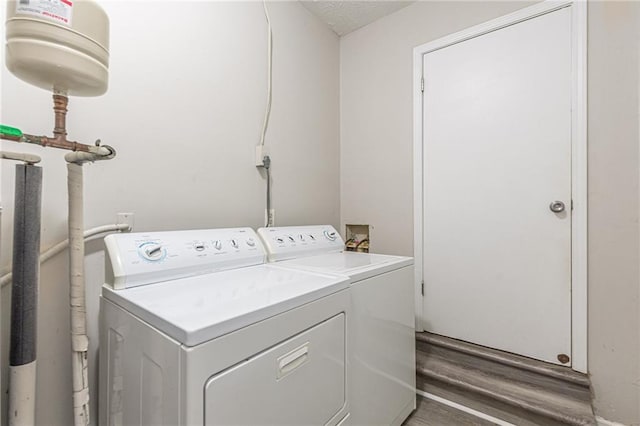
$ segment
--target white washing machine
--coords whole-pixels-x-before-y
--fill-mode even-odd
[[[345,423],[349,413],[346,385],[347,376],[346,319],[349,308],[348,279],[331,275],[286,269],[265,262],[265,252],[255,232],[248,228],[109,235],[105,240],[107,251],[107,278],[101,296],[99,418],[102,425],[333,425]]]
[[[257,231],[266,246],[270,262],[296,270],[345,275],[351,278],[351,319],[348,330],[348,342],[351,354],[348,382],[350,409],[350,422],[355,425],[400,425],[416,407],[415,380],[415,354],[414,275],[413,258],[343,251],[345,242],[331,225],[315,226],[262,228]]]

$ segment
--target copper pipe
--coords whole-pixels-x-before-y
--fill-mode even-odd
[[[18,136],[8,135],[5,134],[0,132],[0,138],[17,142],[22,142],[22,137]]]
[[[66,118],[68,99],[65,95],[53,94],[54,105],[55,123],[53,133],[53,137],[30,135],[32,134],[24,134],[21,136],[8,135],[0,132],[0,138],[16,142],[35,144],[45,147],[50,147],[74,151],[90,152],[95,154],[102,155],[105,151],[99,146],[83,144],[75,141],[66,140]]]
[[[63,138],[67,136],[66,127],[66,117],[68,101],[67,97],[62,95],[54,94],[53,96],[54,104],[55,122],[55,126],[53,131],[54,135],[58,137],[62,136]]]
[[[40,145],[44,147],[51,147],[68,150],[75,151],[83,151],[90,152],[95,146],[86,145],[73,141],[68,141],[64,135],[59,135],[55,138],[51,138],[44,136],[38,136],[23,134],[23,141],[27,143],[31,143]]]

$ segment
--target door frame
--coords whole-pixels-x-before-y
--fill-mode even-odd
[[[423,188],[423,74],[423,56],[428,53],[567,7],[571,7],[572,19],[571,40],[572,50],[572,82],[571,181],[572,203],[571,251],[571,369],[587,374],[587,236],[587,2],[579,0],[547,0],[545,1],[416,47],[413,52],[413,82],[414,94],[413,98],[414,182],[414,247],[416,308],[416,331],[423,331]]]

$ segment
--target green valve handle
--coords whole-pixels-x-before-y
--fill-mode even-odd
[[[22,137],[23,135],[22,131],[20,129],[0,124],[0,133],[11,136],[18,137]]]

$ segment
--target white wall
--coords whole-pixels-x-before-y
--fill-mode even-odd
[[[590,2],[589,9],[589,50],[588,67],[589,125],[588,129],[589,159],[589,351],[589,369],[591,374],[596,407],[601,416],[627,424],[640,425],[640,255],[639,222],[640,190],[639,102],[638,91],[640,79],[640,2]]]
[[[89,144],[98,138],[118,149],[116,160],[85,166],[86,228],[116,221],[116,212],[134,212],[137,231],[263,225],[265,204],[265,180],[254,166],[254,148],[260,138],[266,93],[266,25],[261,2],[102,1],[111,21],[110,89],[102,98],[70,99],[68,122],[69,137]],[[274,37],[273,108],[267,142],[272,156],[273,198],[277,225],[320,223],[339,224],[339,38],[296,2],[273,2],[270,6]],[[39,308],[37,424],[71,425],[70,373],[67,256],[61,255],[42,266]],[[2,66],[0,121],[36,134],[50,134],[53,126],[51,94],[19,81]],[[46,248],[66,237],[66,170],[62,151],[4,143],[2,148],[37,153],[43,157],[44,174],[42,244]],[[100,241],[87,244],[87,283],[92,349],[97,345],[97,301],[102,280],[104,256]],[[2,167],[2,266],[10,265],[13,192],[13,165]],[[5,399],[10,295],[7,287],[2,292],[2,398]],[[90,360],[92,371],[97,361],[93,349]],[[0,21],[4,24],[4,9]],[[97,401],[94,387],[93,402]]]
[[[638,64],[640,21],[640,4],[636,2],[594,2],[589,3],[589,314],[589,368],[592,378],[597,413],[605,418],[627,424],[640,424],[640,314],[639,229]],[[412,50],[416,46],[527,6],[524,2],[458,2],[437,1],[416,3],[346,36],[341,39],[341,223],[370,223],[373,227],[371,246],[377,252],[411,255],[413,251],[412,126]]]

